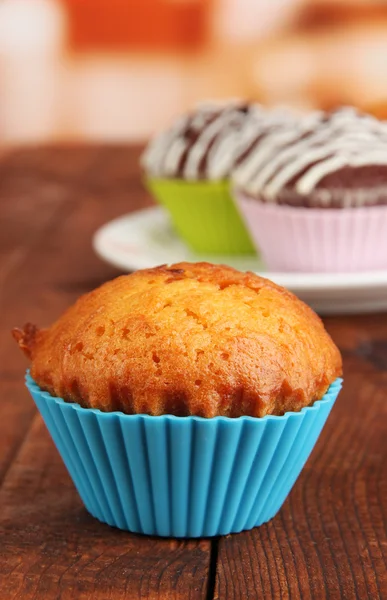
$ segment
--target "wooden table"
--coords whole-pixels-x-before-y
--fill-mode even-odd
[[[271,522],[252,531],[213,540],[180,541],[142,537],[115,530],[94,520],[84,509],[55,448],[22,382],[26,363],[9,334],[10,327],[23,325],[27,319],[42,326],[50,324],[76,297],[119,273],[95,257],[90,244],[93,232],[107,220],[152,203],[140,184],[137,149],[120,147],[67,147],[17,150],[0,158],[0,352],[0,600],[23,599],[100,600],[146,599],[267,599],[387,599],[387,423],[387,314],[330,318],[325,323],[344,354],[345,386],[319,442],[282,510]]]

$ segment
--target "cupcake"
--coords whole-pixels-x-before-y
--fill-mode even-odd
[[[271,129],[257,145],[252,145],[239,162],[233,173],[235,196],[254,241],[261,249],[263,257],[269,269],[281,271],[339,272],[387,269],[387,125],[368,115],[361,114],[350,108],[345,108],[329,114],[315,113],[298,120],[289,121],[285,127]]]
[[[340,354],[317,315],[290,292],[259,276],[205,263],[183,263],[149,269],[115,279],[79,299],[61,318],[48,329],[40,329],[30,324],[13,334],[32,364],[26,382],[88,511],[102,522],[135,532],[162,536],[193,537],[218,535],[249,529],[272,518],[281,507],[311,451],[340,390],[342,366]]]
[[[141,161],[146,177],[146,184],[158,202],[168,210],[175,229],[192,250],[198,253],[227,254],[255,254],[254,247],[229,191],[229,175],[241,150],[241,134],[251,112],[265,113],[260,108],[243,103],[232,102],[224,105],[209,103],[200,105],[196,110],[177,119],[168,130],[155,137],[149,144],[142,157]]]

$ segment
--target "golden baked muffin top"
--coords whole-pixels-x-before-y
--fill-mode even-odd
[[[102,410],[154,415],[161,414],[238,417],[244,415],[262,417],[269,414],[281,415],[288,411],[297,411],[323,396],[332,382],[343,373],[340,354],[317,315],[290,292],[268,280],[251,273],[242,273],[229,267],[202,263],[180,263],[168,267],[164,265],[117,278],[81,297],[49,329],[38,329],[30,324],[13,332],[20,346],[31,360],[31,375],[42,389],[67,401]]]

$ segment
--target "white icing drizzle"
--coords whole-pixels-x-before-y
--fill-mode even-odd
[[[203,178],[210,180],[220,180],[229,176],[237,158],[253,140],[251,136],[251,128],[247,126],[252,117],[255,122],[255,127],[259,122],[262,129],[289,118],[289,112],[266,111],[258,105],[250,105],[247,112],[242,111],[243,104],[238,102],[226,104],[202,103],[194,113],[180,118],[171,128],[155,137],[150,143],[141,158],[141,164],[147,174],[153,177],[164,177],[171,178],[180,176],[188,180],[196,180]],[[191,134],[197,134],[197,138],[193,141],[192,137],[183,135],[188,127]],[[205,168],[203,173],[203,165],[205,161]]]
[[[141,164],[145,171],[149,172],[155,177],[162,177],[164,174],[164,169],[172,173],[178,168],[180,157],[183,150],[179,144],[174,145],[175,140],[177,143],[188,122],[188,116],[183,116],[178,119],[170,129],[159,134],[147,147],[141,158]]]
[[[185,151],[186,147],[185,141],[180,137],[179,137],[170,141],[170,147],[166,154],[164,154],[164,148],[162,148],[162,152],[158,166],[158,175],[161,176],[171,177],[175,174],[178,169],[181,159]]]
[[[233,133],[235,133],[232,128],[228,127],[232,114],[227,110],[223,111],[209,125],[203,128],[201,133],[196,141],[192,146],[188,154],[184,169],[184,178],[193,180],[197,179],[199,175],[199,168],[202,160],[207,153],[210,160],[210,153],[209,151],[212,140],[224,130],[227,129],[229,133],[229,139],[232,139]],[[207,173],[211,170],[208,163],[207,168]]]
[[[217,135],[207,153],[207,175],[209,180],[218,180],[223,179],[229,175],[234,165],[240,146],[238,140],[241,134],[246,118],[244,114],[235,114],[234,118],[227,126],[222,128]],[[232,144],[229,142],[233,140]]]
[[[253,180],[258,190],[261,184],[260,181],[263,178],[265,182],[265,172],[272,172],[272,163],[280,162],[281,158],[277,149],[283,147],[286,151],[288,144],[294,141],[295,136],[293,131],[287,131],[280,128],[271,132],[267,132],[264,137],[257,142],[255,149],[252,150],[247,160],[243,161],[241,165],[236,171],[236,175],[242,180]],[[249,159],[250,156],[254,156],[254,160]],[[260,169],[257,172],[257,163]]]
[[[320,204],[328,206],[335,201],[343,205],[362,205],[373,200],[372,192],[355,194],[355,190],[348,191],[339,199],[328,190],[316,189],[318,185],[326,176],[334,173],[345,167],[357,168],[366,166],[379,165],[387,166],[387,124],[379,121],[368,115],[362,115],[350,108],[344,108],[328,116],[321,113],[314,113],[303,119],[287,121],[285,132],[283,123],[267,131],[263,137],[234,171],[233,178],[235,186],[254,196],[259,196],[269,202],[276,202],[277,196],[290,184],[296,194],[306,197],[315,191],[318,195]],[[387,196],[387,168],[384,195]]]

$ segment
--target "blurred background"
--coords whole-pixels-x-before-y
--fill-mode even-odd
[[[304,110],[314,107],[329,109],[341,104],[352,104],[382,117],[387,117],[387,2],[370,0],[0,0],[0,146],[71,140],[142,141],[164,126],[173,116],[205,98],[245,97],[267,104],[291,105]]]

